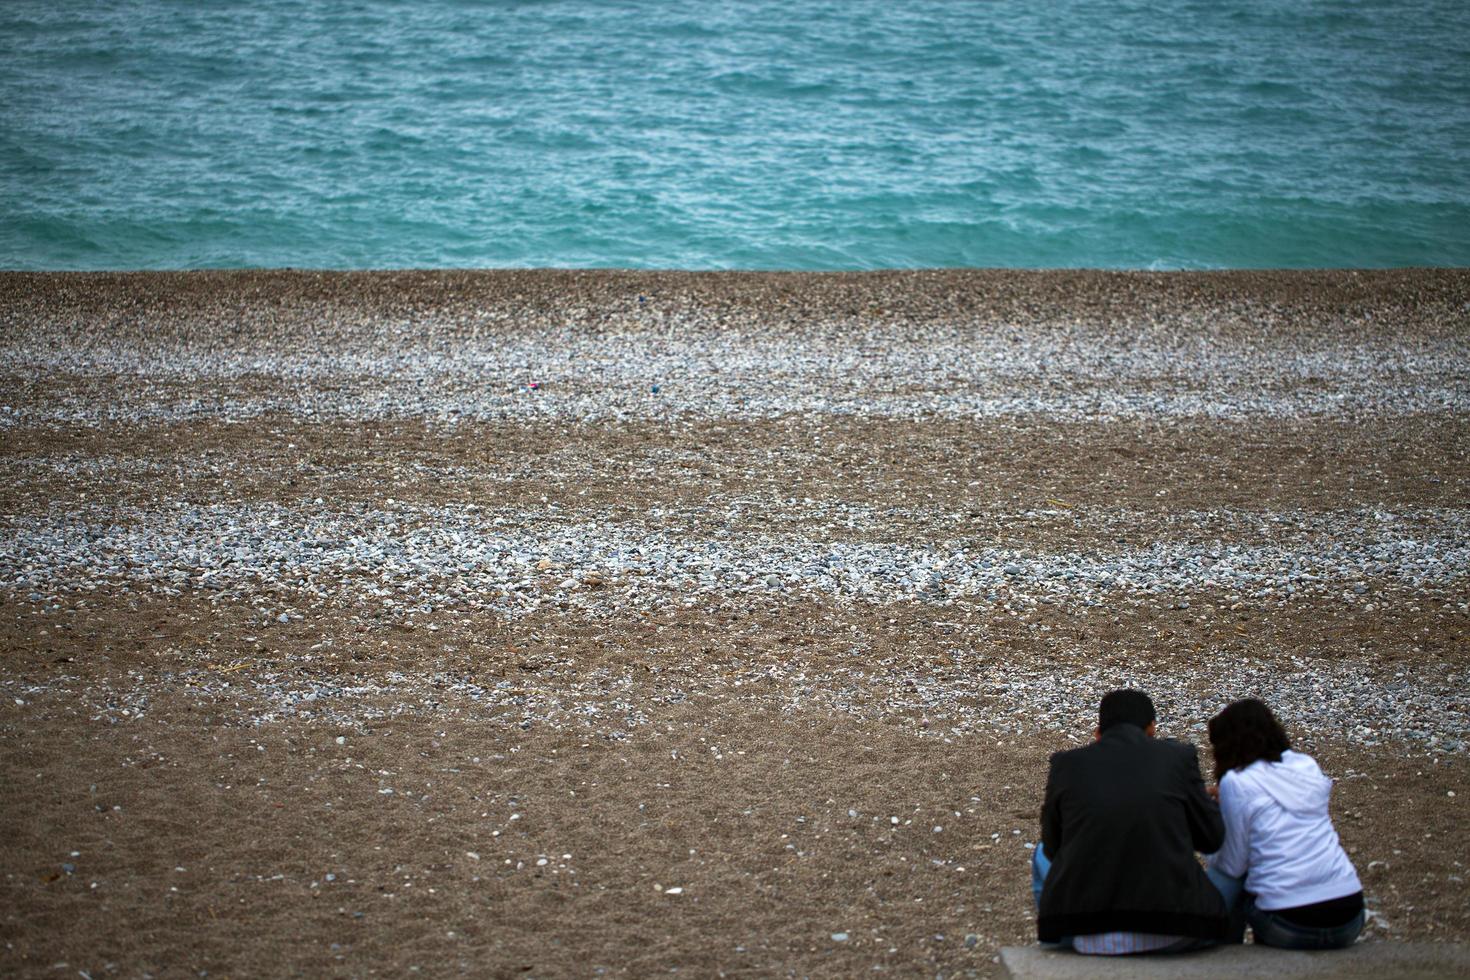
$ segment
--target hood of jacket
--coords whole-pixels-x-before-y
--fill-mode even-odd
[[[1244,781],[1267,795],[1288,812],[1303,815],[1326,812],[1333,781],[1323,774],[1314,759],[1304,754],[1287,750],[1280,762],[1258,761],[1238,774]]]

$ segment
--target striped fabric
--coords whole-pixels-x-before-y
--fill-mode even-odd
[[[1078,954],[1095,955],[1124,955],[1157,951],[1180,942],[1182,937],[1147,933],[1123,932],[1098,933],[1073,937],[1073,948]]]

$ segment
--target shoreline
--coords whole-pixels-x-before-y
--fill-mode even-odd
[[[296,284],[310,295],[333,295],[346,287],[368,283],[391,284],[405,290],[439,287],[575,287],[579,289],[644,284],[668,287],[723,286],[759,291],[774,285],[802,285],[823,292],[841,287],[893,288],[901,285],[920,297],[936,287],[967,288],[1083,289],[1084,300],[1111,287],[1142,287],[1164,296],[1189,291],[1199,301],[1231,289],[1273,298],[1327,299],[1326,290],[1341,290],[1349,300],[1377,294],[1390,299],[1411,285],[1430,288],[1433,295],[1470,290],[1470,267],[1331,268],[1321,269],[1223,269],[1209,270],[942,268],[834,271],[581,269],[569,268],[495,269],[309,269],[289,267],[252,269],[0,271],[0,301],[26,286],[83,282],[185,290],[189,283],[222,283],[240,288],[258,289]]]
[[[526,272],[308,272],[0,274],[0,313],[8,342],[0,352],[0,374],[51,373],[48,393],[0,413],[0,425],[145,421],[158,424],[208,417],[244,419],[273,414],[323,420],[437,419],[443,424],[504,420],[756,419],[786,416],[960,419],[1155,420],[1420,416],[1470,411],[1464,359],[1470,330],[1470,270],[1246,273],[916,272],[870,273],[662,273],[541,270]],[[180,388],[172,398],[97,387],[103,376],[119,372],[154,376]]]

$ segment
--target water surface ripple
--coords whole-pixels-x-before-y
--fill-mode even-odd
[[[286,0],[223,4],[9,0],[0,9],[0,268],[376,267],[609,267],[848,269],[884,267],[1306,267],[1470,264],[1470,8],[1461,0],[1306,2],[1302,0],[996,3],[763,0],[724,4]]]

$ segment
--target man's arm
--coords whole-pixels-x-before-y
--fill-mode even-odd
[[[1057,771],[1060,752],[1051,756],[1048,777],[1041,814],[1041,830],[1042,842],[1048,859],[1055,860],[1060,851],[1062,841],[1061,790]]]
[[[1186,812],[1194,848],[1201,853],[1211,853],[1219,850],[1225,840],[1225,830],[1219,804],[1211,798],[1206,790],[1199,766],[1197,751],[1191,743],[1181,743],[1185,753],[1184,765],[1188,784],[1185,797]]]

